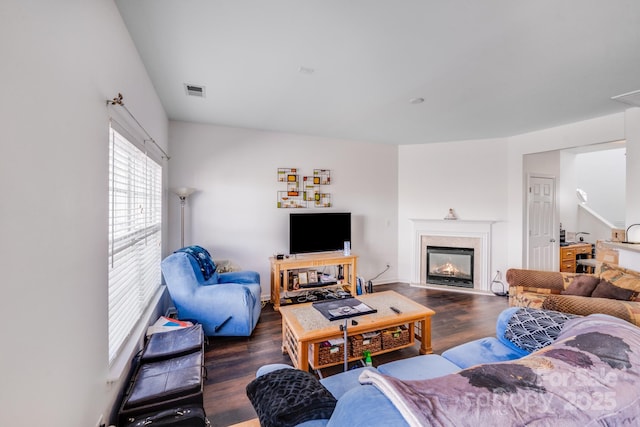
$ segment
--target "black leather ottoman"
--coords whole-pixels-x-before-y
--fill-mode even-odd
[[[204,332],[201,324],[197,324],[192,326],[171,331],[153,334],[148,340],[144,348],[140,359],[140,363],[146,363],[163,360],[188,354],[200,350],[204,350]]]
[[[159,361],[140,364],[128,390],[123,399],[119,413],[119,425],[124,425],[130,418],[140,414],[149,413],[188,404],[194,404],[203,405],[203,389],[204,353],[202,349],[192,353]]]

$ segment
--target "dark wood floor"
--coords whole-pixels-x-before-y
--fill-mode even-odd
[[[273,310],[272,305],[268,304],[262,310],[261,317],[251,337],[223,337],[211,338],[204,358],[209,377],[205,380],[204,399],[205,411],[214,427],[227,426],[254,418],[256,414],[245,394],[245,386],[254,379],[256,370],[264,364],[277,363],[291,363],[288,356],[281,353],[281,321],[279,313]],[[495,336],[495,322],[498,314],[508,306],[507,298],[418,288],[401,283],[375,286],[375,291],[394,290],[436,311],[436,315],[432,319],[432,344],[434,353],[438,354],[451,347],[472,340],[488,336]],[[418,344],[412,347],[374,357],[374,366],[390,361],[418,355]],[[321,372],[326,376],[341,371],[342,365],[332,369],[325,369]]]

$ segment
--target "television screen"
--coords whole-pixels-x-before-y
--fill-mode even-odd
[[[319,252],[343,250],[345,241],[351,241],[351,213],[328,213],[290,213],[289,246],[289,254]]]

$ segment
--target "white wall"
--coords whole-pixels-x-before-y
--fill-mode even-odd
[[[636,107],[627,110],[625,114],[625,134],[627,143],[626,148],[627,148],[626,157],[627,157],[626,194],[625,198],[626,204],[626,226],[640,222],[640,122],[640,108]],[[628,241],[640,241],[640,226],[634,226],[629,232]],[[640,266],[636,269],[640,271]]]
[[[497,269],[504,273],[507,263],[505,241],[507,202],[507,178],[505,165],[507,158],[507,142],[503,139],[469,141],[416,145],[399,146],[398,211],[398,263],[400,270],[400,281],[411,282],[411,260],[413,256],[413,227],[411,219],[443,219],[447,214],[449,208],[453,208],[460,220],[485,220],[498,221],[492,228],[492,248],[490,272],[492,277]]]
[[[508,149],[508,197],[509,203],[508,224],[508,262],[510,266],[515,267],[527,266],[523,250],[524,232],[524,214],[523,179],[529,171],[523,169],[523,156],[527,154],[613,141],[624,139],[625,133],[625,115],[621,113],[556,127],[516,136],[509,138]],[[627,181],[627,195],[629,192],[629,185]],[[631,165],[627,163],[627,171]],[[635,184],[636,191],[639,184]]]
[[[626,148],[619,148],[576,154],[575,161],[577,187],[585,191],[589,197],[586,205],[613,224],[624,229],[625,219],[626,167]]]
[[[263,277],[263,294],[268,286],[268,256],[279,251],[286,252],[287,220],[288,210],[275,209],[275,193],[282,186],[274,180],[277,167],[299,167],[304,170],[316,167],[330,168],[336,183],[332,188],[336,210],[360,211],[373,228],[364,230],[354,238],[354,250],[366,255],[358,270],[366,278],[377,274],[393,252],[386,236],[393,236],[393,211],[388,202],[394,199],[394,190],[386,185],[394,182],[395,158],[392,147],[348,141],[336,141],[313,137],[176,122],[170,122],[171,159],[170,182],[172,186],[192,186],[202,190],[191,197],[187,209],[186,244],[200,243],[212,249],[216,258],[235,260],[243,267],[258,270]],[[381,281],[410,281],[411,241],[411,218],[438,219],[445,216],[449,208],[454,208],[461,219],[497,220],[493,232],[491,273],[523,265],[523,195],[526,174],[532,171],[553,173],[559,169],[560,159],[556,158],[550,171],[547,156],[537,166],[533,163],[524,168],[524,155],[554,150],[622,139],[624,135],[625,114],[618,114],[503,139],[399,146],[397,157],[397,268],[381,277]],[[179,247],[179,206],[177,199],[170,204],[171,248]],[[230,212],[220,207],[231,205],[241,208]],[[256,225],[256,217],[264,220]]]
[[[578,200],[576,194],[576,188],[584,188],[589,194],[589,202],[587,206],[600,209],[595,209],[598,214],[610,213],[607,219],[611,221],[616,215],[616,211],[624,217],[625,169],[625,149],[609,149],[584,153],[577,153],[570,150],[555,150],[524,155],[524,175],[537,174],[556,177],[556,192],[559,217],[555,221],[562,223],[562,227],[569,232],[605,230],[606,238],[610,238],[610,230],[600,224],[589,214],[578,210]],[[603,234],[584,236],[586,241],[593,242],[603,238]]]
[[[640,222],[638,203],[640,199],[638,188],[640,179],[635,179],[640,161],[640,109],[633,108],[624,113],[610,115],[502,139],[401,146],[399,150],[398,230],[399,278],[403,281],[409,281],[410,275],[411,227],[410,218],[440,219],[445,216],[448,208],[454,208],[461,219],[494,219],[503,220],[496,228],[492,243],[492,271],[525,266],[523,246],[524,236],[524,193],[527,174],[533,172],[554,174],[562,160],[554,158],[552,165],[544,164],[552,150],[568,148],[627,139],[627,205],[626,209],[627,223]],[[533,153],[545,153],[537,167],[534,162],[525,168],[524,155]],[[575,197],[573,188],[571,197]]]
[[[358,263],[358,274],[368,280],[382,271],[388,262],[392,268],[378,279],[378,283],[396,280],[397,239],[397,146],[330,139],[291,134],[171,121],[170,126],[170,141],[171,153],[169,182],[171,187],[187,186],[197,188],[197,192],[190,196],[185,211],[185,245],[198,244],[210,250],[214,258],[230,260],[244,269],[260,272],[263,297],[270,294],[269,257],[278,252],[288,253],[288,220],[290,212],[308,212],[347,211],[352,213],[352,251],[360,256]],[[311,175],[314,168],[330,169],[332,184],[325,189],[332,194],[333,208],[280,209],[276,208],[276,193],[285,189],[282,183],[277,182],[277,169],[284,167],[300,168],[303,175]],[[180,213],[177,196],[169,203],[170,237],[170,248],[174,250],[180,246]]]
[[[625,149],[609,149],[583,153],[571,149],[555,150],[524,155],[524,176],[532,174],[551,176],[556,178],[556,195],[558,215],[555,220],[569,233],[583,231],[591,233],[582,237],[588,242],[593,243],[610,238],[611,230],[598,219],[584,209],[579,209],[579,203],[576,194],[576,188],[583,188],[589,195],[589,207],[594,209],[599,214],[609,214],[603,216],[611,222],[617,215],[621,221],[623,228],[624,220],[625,171],[626,167]]]
[[[33,1],[5,0],[0,3],[0,81],[2,129],[0,164],[0,184],[3,197],[0,206],[0,254],[3,299],[0,362],[0,426],[17,426],[40,424],[59,427],[94,427],[102,413],[106,415],[121,384],[108,385],[107,320],[107,262],[108,118],[105,100],[122,92],[128,107],[160,144],[167,145],[167,119],[116,8],[112,0],[72,1]]]
[[[588,231],[586,230],[578,230],[578,200],[576,195],[577,179],[575,155],[562,150],[556,150],[548,153],[553,156],[559,159],[558,168],[553,174],[557,180],[556,202],[558,207],[556,221],[557,229],[559,230],[559,223],[562,223],[562,228],[567,232]],[[524,157],[536,156],[536,154],[532,154]],[[526,169],[529,171],[536,171],[536,169]]]
[[[611,240],[612,229],[607,225],[597,213],[585,205],[578,205],[577,220],[577,226],[576,230],[589,232],[589,235],[581,235],[576,238],[577,241],[581,237],[588,243],[595,243],[599,240]]]

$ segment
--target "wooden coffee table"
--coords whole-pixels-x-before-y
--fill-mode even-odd
[[[420,338],[420,354],[432,353],[431,338],[431,317],[436,312],[393,291],[385,291],[376,293],[357,296],[358,299],[372,308],[377,309],[376,313],[355,317],[348,320],[348,336],[383,330],[404,325],[409,329],[409,342],[398,347],[382,349],[373,353],[375,355],[414,345],[414,337]],[[283,353],[288,353],[295,367],[307,371],[310,365],[314,369],[341,364],[341,360],[325,364],[320,364],[317,356],[320,343],[333,339],[339,339],[343,337],[341,327],[345,320],[338,320],[330,321],[309,303],[284,306],[280,306],[280,312],[282,316],[282,347]],[[349,357],[350,361],[359,360],[363,357]],[[395,312],[389,307],[396,307],[400,313]],[[355,320],[358,325],[352,325],[351,320]],[[347,350],[347,342],[344,349]]]

